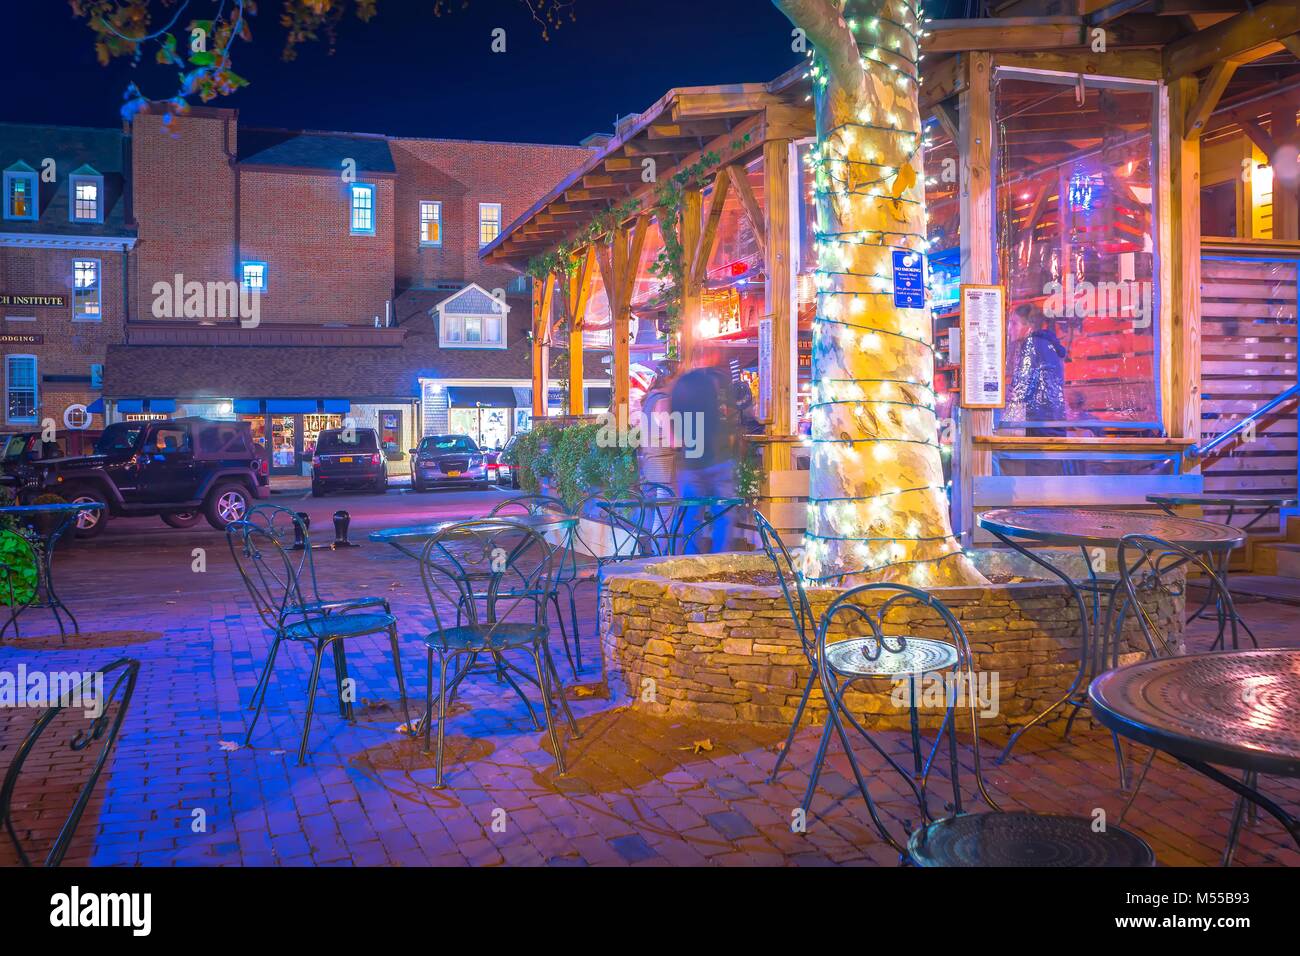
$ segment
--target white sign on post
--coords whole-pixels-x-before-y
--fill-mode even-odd
[[[1001,408],[1005,406],[1005,293],[1001,286],[962,284],[961,289],[961,332],[962,406],[968,408]]]
[[[772,319],[764,318],[758,321],[758,367],[759,384],[758,419],[763,422],[770,422],[772,418],[772,409],[771,405],[772,389],[773,356],[772,351]]]

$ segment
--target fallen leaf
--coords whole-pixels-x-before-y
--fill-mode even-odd
[[[691,746],[676,748],[681,751],[690,750],[696,755],[707,752],[711,752],[714,748],[711,739],[706,739],[695,741]]]
[[[241,744],[235,741],[219,740],[219,746],[222,751],[232,752],[241,749]]]

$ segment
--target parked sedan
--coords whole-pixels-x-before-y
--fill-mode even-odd
[[[347,429],[328,429],[320,431],[312,462],[312,496],[319,497],[332,490],[347,488],[360,488],[378,494],[386,493],[388,481],[386,459],[380,447],[376,430],[368,428],[351,428]]]
[[[418,447],[410,451],[413,460],[412,483],[414,491],[423,492],[435,485],[450,484],[474,484],[481,488],[488,485],[488,472],[484,453],[470,437],[465,435],[436,435],[423,438]]]
[[[504,488],[520,489],[518,465],[512,461],[512,453],[517,441],[518,435],[512,435],[498,454],[496,466],[497,471],[496,478],[498,485]]]

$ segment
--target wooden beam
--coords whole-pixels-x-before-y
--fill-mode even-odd
[[[1271,44],[1300,31],[1300,5],[1294,0],[1269,0],[1252,9],[1169,45],[1163,51],[1165,79],[1169,81],[1195,73],[1225,59],[1249,62],[1268,52]]]
[[[960,282],[967,284],[990,284],[994,274],[993,144],[994,138],[992,91],[993,59],[989,53],[973,52],[968,57],[969,82],[960,99],[960,135],[958,143],[960,186]],[[954,523],[963,543],[970,544],[974,520],[974,478],[991,474],[993,458],[988,450],[977,449],[972,440],[975,436],[992,434],[993,416],[991,409],[956,409],[959,418],[957,459],[955,466],[957,512]]]
[[[1238,64],[1231,60],[1223,60],[1215,64],[1201,87],[1183,122],[1183,133],[1186,138],[1197,139],[1204,130],[1205,124],[1214,111],[1222,95],[1237,69]]]
[[[793,223],[790,216],[791,188],[790,141],[777,140],[764,143],[763,162],[765,212],[764,266],[766,277],[765,303],[767,316],[771,323],[771,380],[770,385],[771,407],[766,410],[769,423],[767,433],[772,436],[790,436],[796,433],[795,407],[797,347],[797,316],[794,310],[794,270],[797,264],[791,261]],[[784,471],[792,468],[791,450],[789,444],[777,444],[770,447],[768,463],[769,471]]]
[[[1281,44],[1295,57],[1300,58],[1300,32],[1284,37],[1280,39]]]
[[[586,311],[591,292],[594,274],[596,270],[594,246],[589,246],[580,254],[582,260],[569,276],[569,293],[567,297],[569,310],[568,373],[568,413],[573,416],[583,415],[585,410],[583,329]]]
[[[532,412],[534,419],[546,418],[548,407],[550,348],[550,327],[549,318],[552,307],[555,277],[552,272],[542,280],[534,278],[532,286],[533,321],[532,344]]]
[[[1164,73],[1159,50],[1135,49],[1108,49],[1106,53],[1077,52],[998,52],[995,57],[997,66],[1038,70],[1066,74],[1079,74],[1137,79],[1152,81],[1161,79]]]
[[[928,113],[936,103],[962,92],[966,83],[966,72],[962,54],[959,53],[939,58],[933,63],[930,57],[924,62],[920,77],[919,103],[922,114]]]
[[[1083,18],[1076,16],[1056,17],[1021,17],[968,20],[937,20],[927,25],[928,35],[922,38],[921,49],[925,55],[953,52],[973,52],[1020,51],[1088,46]]]
[[[743,166],[739,164],[731,164],[726,167],[727,172],[752,228],[760,256],[766,257],[767,237],[764,215]]]
[[[687,250],[691,260],[686,264],[696,285],[705,282],[709,257],[712,253],[721,217],[731,181],[730,176],[720,169],[714,178],[714,186],[707,215],[704,221],[698,244],[693,250]]]
[[[611,411],[622,428],[630,415],[630,307],[648,226],[648,215],[640,215],[630,225],[619,225],[597,253],[611,313],[611,329],[613,356],[611,373],[613,390]]]

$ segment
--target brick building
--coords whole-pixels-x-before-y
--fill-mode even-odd
[[[0,124],[0,169],[4,170],[0,223],[0,381],[4,385],[0,431],[38,430],[48,418],[58,429],[102,426],[103,416],[93,413],[108,346],[123,341],[131,312],[129,268],[136,235],[129,208],[128,139],[121,131],[62,127]]]
[[[519,275],[479,259],[478,249],[591,154],[586,148],[245,128],[234,110],[197,108],[181,118],[141,112],[126,132],[0,126],[0,165],[40,163],[43,142],[64,144],[57,179],[41,187],[40,237],[58,234],[63,245],[12,254],[9,231],[37,234],[32,222],[4,223],[0,292],[63,296],[31,318],[4,304],[6,367],[15,328],[45,337],[28,348],[36,362],[14,361],[17,409],[24,413],[29,366],[38,367],[40,404],[77,400],[99,413],[93,425],[126,417],[193,414],[243,418],[270,448],[277,472],[300,472],[311,455],[318,430],[351,420],[380,432],[395,474],[406,471],[406,452],[424,432],[464,431],[493,446],[530,420],[529,289]],[[120,259],[110,276],[105,260],[96,274],[104,302],[94,338],[68,315],[73,306],[71,262],[112,241]],[[67,193],[83,165],[105,175],[103,223],[67,222]],[[596,354],[585,371],[594,408],[607,404],[606,371]],[[75,389],[50,376],[80,376]],[[97,377],[88,363],[103,368],[102,402]]]

